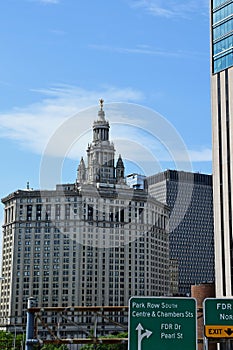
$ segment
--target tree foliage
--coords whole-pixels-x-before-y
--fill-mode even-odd
[[[67,346],[65,345],[59,345],[47,344],[43,346],[40,350],[68,350]]]
[[[80,349],[83,350],[127,350],[127,344],[125,343],[121,343],[123,344],[91,344],[85,345]],[[121,333],[117,335],[110,335],[103,338],[127,338],[128,336],[128,334],[126,333]]]
[[[21,334],[16,335],[13,333],[2,331],[0,331],[0,349],[9,350],[24,350],[25,348],[25,335]],[[40,345],[36,346],[34,346],[35,350],[68,350],[67,346],[65,345],[60,345],[46,344],[41,347]]]
[[[7,332],[3,331],[0,331],[0,349],[9,350],[13,350],[13,349],[17,350],[21,350],[24,349],[24,335],[22,334],[15,335],[14,333]]]

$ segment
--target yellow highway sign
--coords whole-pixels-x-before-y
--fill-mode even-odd
[[[208,338],[233,338],[233,324],[232,326],[214,325],[207,325],[209,326],[205,326],[205,336]]]

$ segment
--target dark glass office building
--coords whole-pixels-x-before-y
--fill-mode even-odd
[[[148,192],[158,200],[169,206],[170,210],[170,224],[169,231],[170,253],[170,258],[172,262],[176,262],[178,266],[178,293],[184,295],[190,294],[191,286],[192,285],[214,281],[214,243],[213,210],[212,175],[172,170],[167,171],[148,177],[146,181],[148,188]]]

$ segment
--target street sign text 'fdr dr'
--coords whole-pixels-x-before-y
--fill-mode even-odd
[[[233,338],[233,299],[221,298],[222,299],[210,298],[206,298],[204,304],[204,314],[205,336],[208,338]]]
[[[129,304],[129,343],[128,350],[182,350],[180,349],[197,350],[196,320],[196,301],[192,298],[171,298],[149,297],[131,297]]]

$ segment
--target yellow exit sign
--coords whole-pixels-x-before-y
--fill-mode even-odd
[[[207,325],[209,326],[205,326],[205,336],[208,338],[233,338],[233,325],[231,326],[213,325]]]

